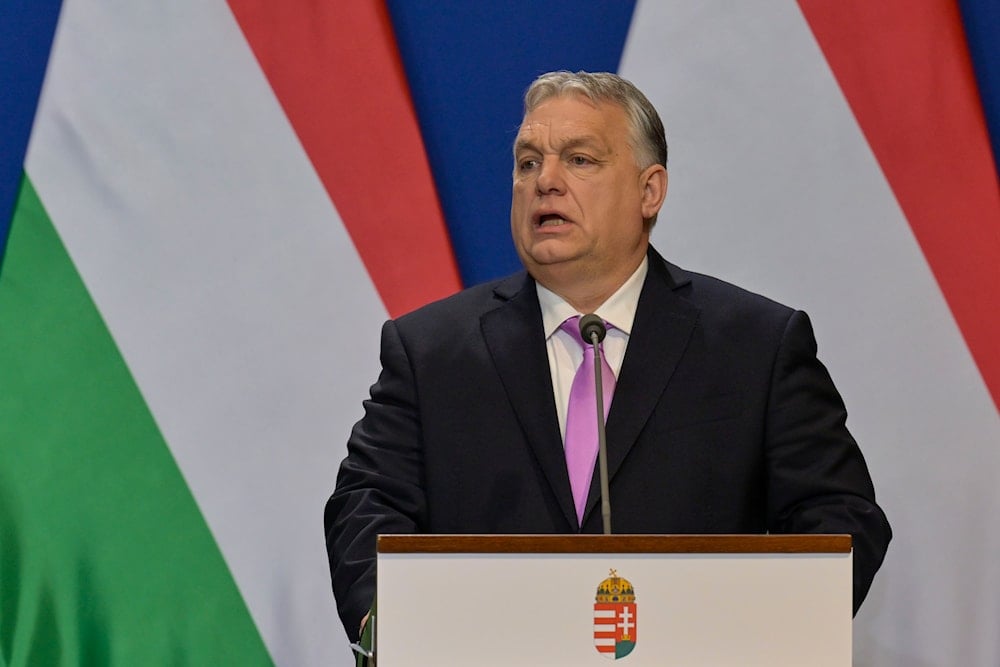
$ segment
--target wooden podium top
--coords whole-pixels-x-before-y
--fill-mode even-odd
[[[450,535],[378,535],[377,553],[649,553],[850,553],[853,539],[849,535],[649,535]]]

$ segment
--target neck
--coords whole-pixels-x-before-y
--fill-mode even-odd
[[[579,274],[563,275],[549,271],[541,275],[534,276],[539,283],[563,299],[578,312],[586,314],[594,312],[622,287],[634,273],[641,263],[643,256],[634,263],[624,266],[618,271],[601,273],[594,275]]]
[[[549,288],[557,294],[573,307],[577,312],[585,314],[596,312],[597,308],[607,301],[610,296],[621,286],[619,285],[612,288],[593,292],[582,290],[574,290],[570,292]]]

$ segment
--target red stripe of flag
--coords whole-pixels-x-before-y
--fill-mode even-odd
[[[391,317],[458,290],[461,284],[384,2],[330,2],[229,0],[229,5],[304,148],[339,213]]]
[[[881,0],[875,3],[870,0],[799,0],[800,6],[921,247],[996,404],[1000,408],[1000,192],[985,121],[957,4],[954,0]]]

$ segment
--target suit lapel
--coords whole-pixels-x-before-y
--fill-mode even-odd
[[[507,303],[481,316],[481,327],[484,338],[508,397],[527,440],[570,525],[577,526],[577,521],[556,413],[540,309],[534,282],[523,273],[501,283],[495,290],[496,296]]]
[[[613,479],[657,405],[673,373],[684,353],[699,316],[699,310],[674,291],[690,283],[681,270],[668,264],[651,248],[649,254],[649,269],[639,300],[635,318],[608,417],[607,430],[609,480]],[[596,468],[589,495],[585,518],[598,506],[600,497],[599,478]]]

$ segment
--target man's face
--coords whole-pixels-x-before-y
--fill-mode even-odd
[[[638,267],[648,247],[649,231],[644,221],[656,214],[665,193],[665,172],[659,164],[642,171],[637,164],[630,143],[626,112],[616,104],[595,104],[579,95],[566,95],[548,99],[524,117],[516,140],[511,213],[512,236],[522,263],[539,282],[556,292],[574,282],[612,279],[620,284]],[[662,192],[649,192],[650,173],[662,179]]]

